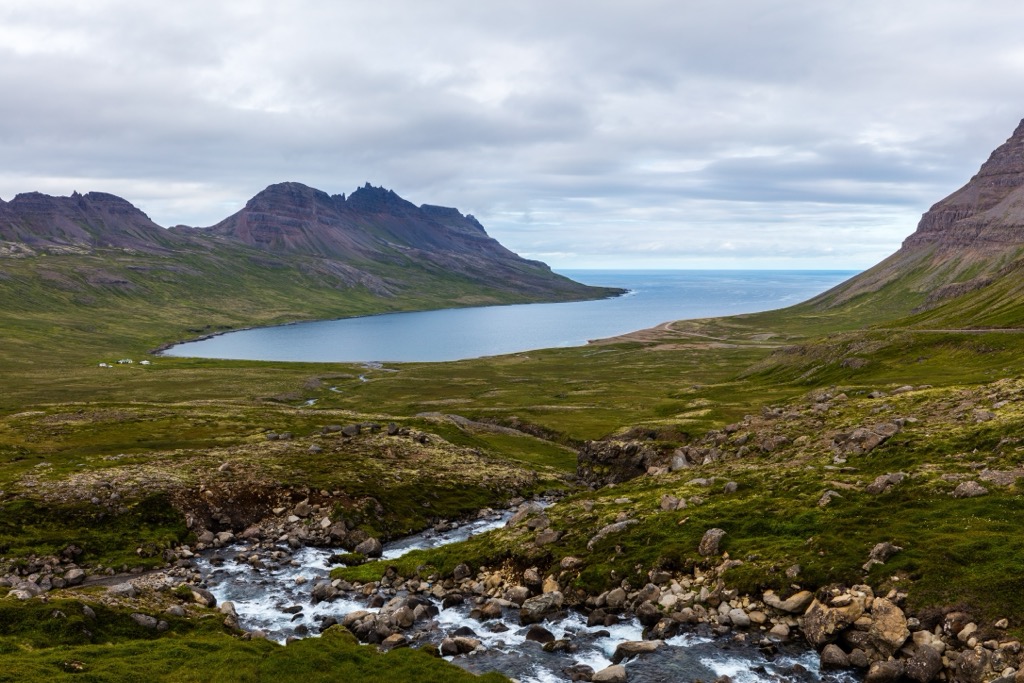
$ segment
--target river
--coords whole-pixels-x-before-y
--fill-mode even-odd
[[[174,346],[164,353],[174,356],[252,360],[325,362],[437,362],[496,355],[546,348],[584,345],[590,340],[615,336],[674,320],[757,312],[796,304],[828,289],[856,274],[850,271],[593,271],[563,271],[566,275],[587,284],[614,287],[629,290],[625,296],[582,302],[476,307],[380,315],[243,330]]]
[[[329,577],[330,558],[337,550],[307,547],[292,551],[283,543],[271,548],[255,545],[239,544],[202,553],[197,563],[211,592],[222,602],[232,601],[244,628],[263,631],[268,637],[282,642],[291,637],[316,636],[325,619],[341,620],[347,613],[362,610],[376,611],[380,604],[394,595],[384,587],[371,595],[353,592],[331,601],[312,602],[312,588]],[[618,643],[642,640],[643,627],[632,617],[612,626],[588,627],[585,615],[571,611],[563,617],[543,624],[556,638],[570,640],[575,652],[545,652],[539,643],[525,639],[529,628],[519,625],[517,609],[506,609],[501,618],[482,621],[471,616],[472,603],[444,606],[440,600],[429,598],[437,610],[428,628],[420,630],[417,642],[439,643],[446,636],[471,634],[483,644],[479,651],[446,659],[473,672],[497,671],[525,683],[552,683],[571,680],[565,670],[582,664],[598,672],[610,665]],[[624,663],[631,683],[704,680],[708,683],[726,675],[735,683],[776,683],[796,681],[807,683],[852,683],[857,679],[849,673],[820,672],[817,653],[790,646],[776,646],[767,655],[750,641],[690,633],[668,639],[664,648]],[[456,542],[504,525],[513,511],[483,513],[480,518],[443,533],[429,531],[387,544],[384,549],[384,559],[394,559],[412,550]],[[259,555],[265,567],[257,570],[252,567],[253,554]]]

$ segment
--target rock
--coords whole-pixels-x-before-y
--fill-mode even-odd
[[[144,628],[151,630],[156,630],[159,624],[159,620],[157,618],[147,615],[139,613],[131,613],[131,618],[135,623]]]
[[[505,591],[504,598],[510,602],[521,606],[530,596],[530,592],[528,588],[524,586],[513,586]]]
[[[547,576],[543,582],[541,591],[544,593],[550,593],[559,591],[560,587],[557,581],[553,576]]]
[[[671,511],[676,510],[680,502],[679,498],[670,494],[662,494],[660,501],[660,509],[664,511]]]
[[[892,473],[880,475],[873,480],[874,481],[865,488],[866,492],[870,494],[877,495],[887,492],[893,487],[897,485],[907,478],[907,474],[900,472]]]
[[[835,638],[841,631],[855,622],[864,613],[864,605],[862,600],[854,600],[845,606],[837,607],[829,607],[815,599],[805,613],[799,620],[800,625],[806,639],[813,647],[820,647]]]
[[[578,568],[584,564],[583,560],[577,557],[571,556],[565,556],[560,562],[560,568],[564,570],[573,570]]]
[[[625,605],[627,595],[623,588],[619,587],[608,592],[605,597],[605,605],[612,610],[621,610]]]
[[[620,483],[645,475],[650,467],[659,464],[660,456],[657,450],[650,445],[638,442],[604,441],[588,441],[577,453],[577,476],[584,484],[598,486]]]
[[[537,515],[543,514],[544,508],[535,502],[530,502],[521,505],[517,511],[506,523],[506,527],[514,527]]]
[[[785,600],[781,600],[774,592],[769,590],[764,593],[762,599],[768,606],[781,611],[793,614],[802,614],[812,602],[814,598],[813,594],[808,591],[799,591]]]
[[[748,628],[751,624],[751,619],[743,609],[739,608],[730,609],[727,616],[728,616],[733,626],[740,628]]]
[[[209,590],[196,586],[190,586],[191,598],[196,603],[208,607],[215,607],[217,603],[216,597]]]
[[[872,645],[882,656],[886,658],[895,654],[911,634],[907,627],[907,620],[902,610],[890,601],[884,598],[874,598],[871,609],[872,620],[868,633]]]
[[[460,582],[472,576],[472,571],[469,566],[464,563],[459,563],[453,570],[453,579],[458,582]]]
[[[293,514],[301,518],[307,517],[312,513],[312,508],[307,498],[294,506],[293,510]]]
[[[904,549],[889,542],[882,542],[875,545],[870,552],[869,559],[883,563]]]
[[[329,581],[321,581],[314,585],[311,595],[311,599],[314,604],[325,601],[332,601],[338,596],[339,592]]]
[[[535,545],[539,547],[557,542],[561,538],[562,533],[553,529],[549,528],[538,533],[534,541]]]
[[[393,422],[389,422],[386,428],[386,432],[388,436],[393,436],[398,435],[399,431],[399,426]]]
[[[863,455],[877,448],[900,430],[900,426],[893,422],[877,424],[869,427],[860,427],[849,433],[836,434],[833,438],[832,447],[835,452],[842,456]]]
[[[1009,627],[1009,619],[1003,618],[994,623],[994,626],[996,629],[1005,630]]]
[[[943,668],[942,655],[930,645],[916,648],[912,657],[906,662],[904,675],[916,683],[929,683],[934,680]]]
[[[841,494],[833,490],[826,490],[819,499],[817,503],[818,507],[825,507],[837,498],[842,498]]]
[[[642,654],[647,654],[656,651],[665,645],[665,642],[661,640],[648,640],[644,641],[626,641],[618,644],[612,657],[612,662],[617,664],[625,660],[626,661]]]
[[[724,530],[717,528],[713,528],[706,531],[698,546],[698,553],[706,557],[720,554],[720,549],[719,547],[721,540],[726,534]]]
[[[823,670],[840,669],[845,669],[850,667],[849,656],[840,648],[834,644],[827,644],[820,654],[820,665]]]
[[[385,651],[403,647],[408,647],[409,642],[405,635],[398,633],[396,633],[389,636],[382,641],[380,645],[380,648]]]
[[[735,493],[738,489],[738,484],[734,481],[730,481],[725,484],[723,490],[724,493],[727,494]]]
[[[80,584],[84,581],[86,574],[82,569],[76,567],[69,570],[64,574],[64,579],[68,586],[75,586]]]
[[[882,662],[875,662],[871,664],[866,676],[863,683],[898,683],[902,677],[904,672],[904,666],[902,662],[898,661],[886,661]]]
[[[381,556],[383,551],[382,544],[378,539],[371,537],[361,542],[355,547],[354,552],[369,557],[377,558]]]
[[[639,523],[636,519],[627,519],[622,521],[607,525],[601,529],[587,542],[587,550],[593,550],[595,544],[599,542],[609,535],[622,532],[632,525]]]
[[[344,435],[350,437],[358,436],[360,433],[360,426],[356,424],[350,424],[344,426],[340,432]]]
[[[783,623],[778,623],[769,630],[769,635],[774,638],[780,641],[786,641],[790,636],[790,632],[791,630],[789,626]]]
[[[570,681],[576,682],[579,681],[587,682],[592,681],[594,674],[593,668],[584,664],[575,664],[562,670],[562,673],[566,675]]]
[[[620,665],[613,665],[595,673],[591,679],[592,683],[626,683],[627,679],[626,669]]]
[[[520,610],[520,623],[525,626],[543,621],[545,617],[561,608],[564,600],[563,594],[558,591],[553,591],[529,599],[524,602]]]
[[[982,496],[988,494],[988,490],[974,481],[967,481],[958,485],[952,493],[952,497],[959,499],[966,498],[970,498]]]
[[[953,667],[957,683],[980,683],[983,679],[986,666],[988,662],[988,656],[983,649],[979,648],[978,650],[968,650],[961,652],[956,659]]]
[[[107,588],[107,593],[115,596],[127,598],[133,598],[137,597],[138,593],[137,589],[130,583],[127,582],[113,585]]]
[[[525,637],[526,640],[542,643],[554,642],[555,636],[547,629],[541,626],[534,624],[529,629]]]

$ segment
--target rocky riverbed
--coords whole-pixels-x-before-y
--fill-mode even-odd
[[[523,682],[700,680],[757,683],[764,681],[854,681],[859,678],[852,672],[822,671],[817,653],[789,641],[790,627],[763,629],[740,616],[741,607],[727,611],[688,609],[685,621],[653,621],[645,610],[654,598],[662,607],[709,598],[667,581],[665,591],[650,584],[639,592],[621,589],[593,598],[590,605],[573,606],[554,580],[529,569],[518,577],[501,570],[475,572],[460,564],[452,577],[400,578],[391,569],[376,583],[356,584],[328,578],[331,565],[340,557],[328,548],[289,548],[286,543],[252,539],[205,551],[196,562],[212,595],[237,615],[240,626],[260,636],[283,640],[313,636],[337,623],[383,649],[427,645],[466,669],[479,672],[496,670]],[[543,507],[527,502],[516,513],[482,510],[477,520],[442,530],[433,530],[382,546],[381,556],[393,559],[410,550],[451,542],[509,523],[519,523]],[[755,613],[752,618],[764,627],[769,618]]]

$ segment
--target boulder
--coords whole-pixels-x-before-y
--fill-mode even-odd
[[[893,655],[899,650],[910,635],[907,625],[907,619],[902,610],[890,601],[884,598],[876,598],[872,602],[871,613],[872,620],[868,632],[872,646],[885,658]]]
[[[626,669],[620,665],[613,665],[593,674],[591,679],[592,683],[626,683],[627,679]]]
[[[854,623],[864,612],[864,605],[863,600],[852,600],[847,605],[836,607],[831,607],[819,601],[815,598],[803,616],[799,618],[800,627],[807,641],[814,647],[820,647],[834,639],[841,631]]]
[[[215,607],[217,603],[216,597],[209,590],[196,586],[189,586],[192,601],[206,607]]]
[[[376,538],[370,537],[360,543],[355,547],[354,552],[372,558],[381,557],[383,550],[381,542]]]
[[[902,679],[904,672],[904,664],[900,661],[885,661],[872,663],[864,679],[864,683],[897,683]]]
[[[768,606],[781,611],[793,614],[802,614],[812,602],[814,598],[813,594],[808,591],[799,591],[785,600],[781,600],[773,591],[769,590],[763,594],[763,600]]]
[[[562,606],[564,599],[563,594],[558,591],[553,591],[526,600],[522,605],[520,611],[520,623],[525,626],[543,621],[549,615],[559,610]]]
[[[827,644],[820,654],[820,665],[822,670],[829,670],[849,668],[850,664],[848,655],[838,646],[834,644]]]
[[[966,498],[970,498],[982,496],[988,494],[988,490],[974,481],[967,481],[958,485],[952,493],[952,497],[959,499]]]
[[[721,539],[727,534],[724,530],[717,528],[713,528],[706,531],[698,546],[698,553],[706,557],[720,554],[720,545]]]
[[[900,472],[892,473],[880,475],[873,480],[874,481],[865,488],[866,492],[870,494],[877,495],[888,492],[892,488],[900,483],[907,478],[907,474]]]
[[[76,567],[66,571],[63,577],[68,586],[75,586],[80,584],[84,581],[86,574],[82,569]]]
[[[943,668],[942,656],[937,650],[929,646],[916,647],[913,655],[905,664],[905,677],[916,683],[929,683],[936,678]]]
[[[547,629],[534,623],[530,628],[525,636],[525,640],[543,643],[553,642],[555,640],[555,636]]]
[[[627,661],[637,656],[654,652],[664,646],[665,642],[661,640],[647,640],[645,641],[626,641],[618,644],[612,657],[612,662],[617,664],[623,661]]]
[[[131,618],[135,623],[144,628],[151,630],[156,630],[159,624],[159,620],[157,618],[147,615],[139,613],[132,613]]]
[[[632,519],[629,519],[613,523],[606,526],[601,529],[587,542],[587,550],[593,550],[595,545],[609,535],[622,532],[630,526],[638,523],[638,520]]]

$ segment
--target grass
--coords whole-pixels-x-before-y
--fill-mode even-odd
[[[129,613],[91,602],[96,618],[85,617],[82,602],[60,598],[45,604],[32,601],[25,603],[0,602],[0,655],[3,659],[0,681],[74,681],[133,682],[141,680],[170,682],[295,680],[314,681],[356,680],[377,682],[411,680],[438,683],[479,681],[497,683],[508,679],[494,673],[478,677],[416,649],[400,649],[383,656],[376,648],[358,645],[353,637],[336,626],[320,638],[303,640],[283,646],[264,640],[242,640],[225,630],[218,618],[192,620],[167,617],[172,627],[162,634],[144,629],[131,620]]]

